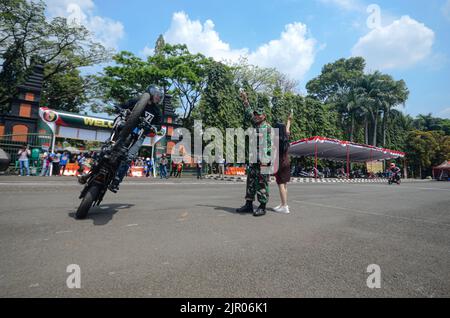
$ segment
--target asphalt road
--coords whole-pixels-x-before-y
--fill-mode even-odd
[[[193,180],[169,181],[128,180],[117,195],[109,193],[101,207],[93,209],[87,220],[79,221],[74,219],[80,188],[72,178],[25,178],[0,176],[0,297],[450,297],[450,184],[434,182],[403,183],[400,187],[381,184],[290,184],[291,215],[283,215],[272,212],[261,218],[235,214],[233,210],[243,204],[244,183]],[[78,264],[81,270],[81,289],[69,289],[65,283],[69,275],[66,270],[69,264]],[[381,270],[381,289],[367,288],[367,266],[377,263]],[[273,184],[271,207],[279,204],[278,191]]]

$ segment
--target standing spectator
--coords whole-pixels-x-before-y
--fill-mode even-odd
[[[274,127],[279,128],[279,147],[276,162],[278,162],[278,169],[275,175],[276,180],[277,184],[278,184],[281,202],[281,205],[274,208],[274,212],[286,213],[290,213],[289,208],[287,201],[288,192],[287,189],[287,184],[291,178],[290,163],[288,153],[289,147],[290,129],[292,118],[292,111],[285,125],[280,123]]]
[[[329,167],[328,166],[324,168],[324,172],[325,178],[329,178],[331,175],[331,171]]]
[[[66,166],[69,160],[69,156],[67,152],[64,152],[61,157],[60,162],[60,166],[61,176],[63,176],[65,172]]]
[[[29,162],[29,158],[31,155],[28,144],[27,146],[23,145],[21,149],[18,151],[19,161],[19,174],[20,176],[24,176],[24,169],[26,169],[27,176],[30,176]]]
[[[225,169],[225,160],[226,159],[223,158],[219,159],[218,165],[219,171],[219,176],[222,180],[224,179]]]
[[[42,167],[40,176],[49,176],[50,169],[49,168],[50,164],[50,160],[48,152],[45,151],[41,156],[42,163]]]
[[[153,162],[150,158],[146,158],[146,176],[147,178],[151,176],[153,171]]]
[[[174,162],[176,161],[172,159],[171,166],[171,168],[170,177],[175,176],[176,178],[177,174],[177,170],[178,166],[176,162]]]
[[[56,153],[52,153],[52,156],[51,154],[53,168],[52,175],[54,176],[58,176],[60,172],[60,162],[61,154],[57,152]]]
[[[196,169],[197,167],[197,179],[202,179],[202,173],[203,163],[201,158],[199,158],[197,162]]]
[[[181,162],[177,164],[177,171],[176,176],[177,178],[181,178],[181,176],[183,168],[183,161],[181,161]]]
[[[163,154],[160,160],[160,177],[161,179],[164,178],[168,179],[167,173],[167,169],[168,161],[165,154]]]
[[[82,175],[84,171],[83,172],[84,168],[84,164],[85,160],[84,154],[80,154],[79,156],[78,154],[77,160],[77,164],[78,162],[79,169],[77,170],[79,175]]]

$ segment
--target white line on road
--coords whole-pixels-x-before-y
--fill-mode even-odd
[[[124,185],[122,186],[133,185],[133,186],[138,185],[148,186],[155,185],[232,185],[241,184],[245,185],[245,183],[238,183],[232,182],[228,183],[214,182],[202,182],[204,183],[196,182],[185,182],[181,183],[167,182],[151,182],[147,183],[135,182],[127,182],[122,184]],[[3,182],[5,183],[0,183],[0,186],[9,186],[13,185],[18,186],[38,186],[42,187],[55,186],[61,187],[59,186],[75,187],[81,187],[79,184],[75,183],[36,183],[14,182],[7,182],[9,183]]]
[[[398,216],[389,215],[387,214],[377,213],[355,209],[347,208],[343,207],[333,206],[323,204],[307,201],[292,200],[294,201],[292,202],[302,203],[308,205],[316,206],[321,207],[332,209],[340,210],[361,214],[375,216],[385,217],[404,220],[425,223],[442,226],[449,227],[450,227],[450,224],[441,223],[419,218],[413,218]]]
[[[442,188],[434,187],[436,188],[419,187],[409,186],[410,185],[407,183],[404,185],[403,185],[399,186],[394,186],[395,189],[401,189],[405,190],[409,189],[428,190],[430,190],[435,191],[433,190],[442,191],[450,191],[450,188],[446,189],[447,188]],[[372,186],[377,187],[384,187],[389,185],[377,184],[372,184]],[[408,186],[404,186],[407,185],[408,185]]]
[[[74,231],[69,230],[67,231],[59,231],[54,234],[57,234],[71,233]]]

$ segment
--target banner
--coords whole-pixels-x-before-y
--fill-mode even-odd
[[[112,129],[114,122],[113,120],[75,114],[66,113],[57,111],[44,107],[40,107],[39,111],[41,119],[55,131],[56,126],[75,127],[89,129],[97,129],[99,128],[108,130]]]

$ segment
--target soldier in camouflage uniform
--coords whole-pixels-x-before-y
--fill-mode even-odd
[[[246,199],[246,203],[242,208],[235,210],[239,213],[253,213],[254,216],[262,216],[266,214],[266,208],[269,198],[269,175],[262,173],[263,164],[261,162],[259,156],[257,159],[257,163],[250,163],[247,169]],[[245,119],[251,121],[254,128],[257,128],[257,134],[265,133],[266,143],[263,152],[263,156],[270,156],[271,141],[270,136],[271,128],[270,124],[266,121],[266,117],[264,109],[260,107],[258,107],[254,110],[250,107],[247,96],[243,91],[241,95],[242,100],[245,107]],[[253,202],[255,199],[256,195],[260,205],[255,211],[253,208]],[[257,152],[259,155],[259,141]]]

